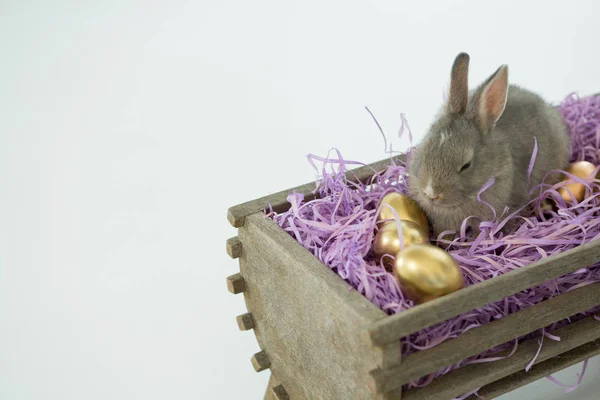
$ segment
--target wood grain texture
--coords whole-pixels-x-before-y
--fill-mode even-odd
[[[226,249],[227,253],[232,259],[236,259],[240,257],[242,253],[242,244],[238,237],[237,236],[231,238],[226,241]]]
[[[310,200],[315,197],[312,191],[316,189],[316,184],[314,182],[306,184],[275,193],[229,208],[227,214],[227,218],[232,226],[238,228],[243,226],[246,217],[257,212],[267,209],[270,205],[277,211],[290,204],[287,201],[287,196],[294,191],[305,195],[305,199]]]
[[[401,399],[404,400],[404,394],[402,390],[402,388],[398,388],[391,391],[384,393],[378,393],[373,395],[374,400],[397,400]]]
[[[244,292],[246,288],[244,279],[240,273],[235,273],[237,274],[232,275],[227,278],[227,287],[229,292],[233,294],[238,294]]]
[[[370,373],[369,387],[375,392],[386,392],[467,358],[508,342],[513,339],[550,325],[555,322],[592,308],[600,303],[600,283],[594,283],[571,291],[479,327],[470,330],[454,339],[448,340],[430,349],[417,352],[403,358],[402,365],[386,370],[378,368]]]
[[[310,200],[315,198],[316,183],[312,182],[306,184],[285,190],[266,196],[232,207],[228,209],[227,217],[232,226],[239,228],[243,226],[246,217],[257,212],[261,212],[271,206],[275,212],[283,212],[289,208],[289,204],[287,201],[287,196],[294,191],[305,195],[305,200]],[[350,170],[346,174],[347,178],[353,182],[367,182],[376,173],[382,171],[391,164],[392,159],[385,159],[374,163]],[[393,159],[397,161],[405,159],[405,156],[395,156]]]
[[[271,364],[269,358],[267,354],[264,350],[261,351],[253,355],[252,359],[251,357],[251,362],[256,372],[260,372],[269,368]]]
[[[552,279],[591,265],[600,260],[600,241],[595,241],[580,246],[576,248],[509,272],[494,278],[465,288],[458,291],[391,316],[387,316],[376,322],[367,329],[364,336],[369,343],[376,346],[381,346],[435,324],[449,319],[490,303],[498,301],[505,297],[530,288]]]
[[[539,348],[539,339],[532,339],[518,345],[517,351],[510,357],[488,363],[473,364],[462,367],[436,379],[429,385],[423,388],[414,388],[407,391],[404,395],[404,400],[428,400],[451,399],[504,378],[525,368],[535,356]],[[536,364],[544,361],[592,341],[600,338],[600,324],[592,316],[551,332],[561,338],[560,342],[545,338],[540,352],[536,360]],[[504,357],[509,355],[511,351],[506,351],[496,355],[495,357]]]
[[[254,328],[254,321],[251,313],[246,313],[236,317],[237,322],[238,326],[241,331],[245,331],[250,330]]]
[[[402,358],[401,354],[402,348],[399,340],[386,345],[382,347],[372,347],[372,351],[376,353],[378,358],[382,362],[377,366],[382,369],[386,369],[394,367],[400,364]]]
[[[558,357],[547,360],[534,366],[529,372],[521,371],[495,382],[481,388],[478,393],[480,397],[473,395],[468,397],[467,400],[493,399],[525,385],[545,377],[590,358],[600,354],[600,340],[596,340],[562,354]]]
[[[277,400],[274,393],[273,392],[272,388],[277,385],[277,381],[273,374],[271,373],[270,379],[269,379],[263,400]]]
[[[275,399],[280,400],[290,400],[290,397],[282,384],[274,385],[271,389],[275,397]]]
[[[361,340],[360,333],[362,328],[385,316],[384,312],[367,300],[304,248],[292,237],[259,213],[247,217],[245,225],[239,231],[240,238],[244,244],[244,253],[240,259],[240,264],[247,288],[244,296],[248,310],[252,313],[255,323],[254,332],[261,348],[269,354],[272,372],[283,385],[292,399],[336,400],[357,399],[373,399],[366,383],[368,372],[376,366],[382,364],[382,354],[374,351]]]

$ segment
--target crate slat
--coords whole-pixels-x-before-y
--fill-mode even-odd
[[[312,191],[316,188],[316,184],[313,182],[282,191],[269,195],[247,202],[229,208],[227,214],[227,218],[232,226],[238,228],[243,226],[247,216],[263,210],[269,207],[269,203],[276,211],[278,210],[287,203],[287,196],[294,191],[304,194],[306,200],[310,200],[314,198]]]
[[[244,292],[246,288],[244,279],[240,273],[235,273],[237,274],[232,275],[227,278],[227,287],[229,292],[233,294],[237,294],[242,293]]]
[[[275,397],[275,399],[280,400],[290,400],[290,396],[289,395],[282,384],[275,385],[277,386],[272,387],[272,391]]]
[[[246,313],[236,317],[236,319],[238,326],[241,331],[246,331],[254,328],[254,320],[251,313]]]
[[[531,339],[520,344],[512,356],[492,362],[467,365],[439,377],[426,387],[409,389],[404,395],[404,400],[434,400],[454,398],[475,389],[491,383],[524,369],[535,356],[539,348],[539,339]],[[545,338],[540,352],[535,363],[537,364],[592,341],[600,338],[600,323],[592,317],[591,316],[556,330],[551,333],[557,336],[562,340],[556,341]],[[509,355],[511,351],[505,351],[493,357],[501,357]]]
[[[440,369],[508,342],[514,338],[522,336],[583,311],[589,310],[600,303],[600,282],[587,285],[537,304],[515,313],[470,330],[454,339],[448,340],[430,349],[419,351],[403,358],[401,365],[386,370],[379,368],[370,373],[371,379],[369,383],[375,392],[386,392],[409,382],[427,375]]]
[[[383,393],[374,394],[373,399],[376,400],[404,400],[404,394],[402,390],[402,388],[398,388],[394,390],[389,392]]]
[[[558,357],[548,360],[534,366],[529,372],[521,371],[495,382],[485,386],[478,391],[479,397],[473,395],[468,397],[467,400],[492,399],[514,390],[564,369],[590,358],[600,354],[600,340],[595,340],[563,354]]]
[[[316,183],[313,182],[285,190],[244,203],[232,207],[228,209],[227,217],[231,225],[238,228],[244,225],[245,218],[250,215],[264,210],[271,206],[275,212],[281,212],[290,207],[287,201],[287,197],[290,193],[295,192],[303,194],[306,200],[311,200],[315,198]],[[392,159],[388,158],[346,172],[346,177],[353,182],[366,182],[376,173],[382,171],[391,164]],[[393,157],[394,160],[404,160],[406,156],[402,155]]]
[[[600,241],[594,241],[578,247],[531,264],[477,284],[466,287],[458,291],[380,320],[368,327],[364,337],[373,345],[381,346],[435,324],[439,323],[490,303],[496,302],[510,295],[523,291],[547,281],[596,263],[600,258]]]
[[[396,341],[389,344],[383,347],[373,347],[372,349],[377,356],[377,358],[381,361],[378,366],[380,368],[385,369],[394,367],[400,364],[402,358],[401,354],[402,350],[400,341]]]
[[[292,399],[313,398],[345,398],[350,389],[354,398],[368,398],[372,395],[366,384],[368,371],[383,363],[383,354],[373,350],[361,340],[360,333],[364,327],[385,316],[384,312],[367,300],[357,290],[351,290],[347,283],[272,221],[259,212],[247,217],[245,225],[237,232],[244,245],[244,254],[240,259],[240,266],[246,285],[244,298],[248,312],[252,314],[254,322],[254,332],[260,348],[265,350],[269,357],[271,371]],[[391,356],[384,359],[391,363]]]
[[[260,372],[269,368],[271,364],[270,360],[267,354],[264,350],[261,351],[253,355],[252,359],[251,357],[251,362],[256,372]]]
[[[242,244],[238,237],[237,236],[231,238],[226,241],[226,249],[227,253],[232,259],[236,259],[240,257],[242,254]]]
[[[276,386],[277,385],[277,381],[274,376],[272,372],[270,378],[271,379],[269,379],[263,400],[277,400],[273,391],[272,388]]]
[[[380,318],[386,315],[381,309],[370,302],[361,294],[357,291],[352,289],[342,278],[326,266],[308,250],[270,219],[266,218],[260,213],[254,213],[250,218],[251,224],[250,229],[246,229],[241,233],[254,240],[256,244],[260,243],[268,249],[269,253],[262,254],[270,261],[274,258],[279,258],[279,264],[270,266],[271,268],[292,269],[301,269],[306,271],[306,277],[310,277],[313,288],[320,290],[324,300],[337,303],[341,302],[349,307],[344,310],[353,314],[344,317],[359,320],[371,320]],[[307,282],[297,282],[299,286]],[[285,264],[281,265],[282,259]]]

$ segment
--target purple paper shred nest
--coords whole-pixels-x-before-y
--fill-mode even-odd
[[[334,150],[335,157],[308,156],[309,162],[321,174],[315,189],[320,194],[318,199],[305,201],[302,194],[292,193],[287,197],[292,207],[284,213],[269,212],[267,215],[355,289],[388,314],[398,313],[413,307],[414,303],[404,297],[394,277],[381,266],[375,263],[371,248],[374,237],[377,206],[382,197],[391,192],[407,193],[407,164],[396,162],[382,172],[375,174],[368,184],[352,183],[345,178],[345,172],[352,167],[366,164],[345,160],[338,151]],[[448,251],[458,262],[469,285],[475,284],[591,241],[600,237],[600,204],[599,181],[584,181],[588,188],[588,196],[579,204],[565,204],[556,190],[565,182],[550,187],[543,184],[531,190],[535,197],[528,206],[534,210],[524,217],[510,215],[498,216],[497,220],[483,222],[481,235],[474,239],[457,238],[449,244]],[[462,333],[581,286],[600,281],[599,263],[469,312],[401,339],[403,355],[430,348],[448,339],[457,337]],[[559,107],[572,138],[572,161],[586,160],[600,166],[600,96],[581,98],[571,93]],[[543,329],[451,366],[408,384],[406,388],[427,386],[433,379],[461,366],[473,363],[492,362],[500,358],[492,356],[503,350],[515,350],[519,340],[535,337],[560,340],[548,332],[591,314],[594,309],[575,317],[563,320]],[[542,200],[550,197],[556,199],[559,205],[557,212],[543,214],[540,207]],[[498,231],[506,222],[517,218],[520,225],[514,233],[504,236]],[[410,157],[411,148],[405,154]]]

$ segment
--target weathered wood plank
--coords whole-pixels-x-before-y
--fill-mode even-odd
[[[232,207],[228,209],[227,217],[232,226],[239,228],[244,225],[245,218],[250,215],[264,210],[271,206],[275,212],[282,212],[289,208],[289,204],[287,201],[287,197],[290,193],[295,192],[302,193],[307,201],[315,198],[316,183],[312,182],[306,184],[285,190],[266,196]],[[346,173],[347,178],[353,182],[367,182],[376,173],[382,171],[391,164],[392,158],[382,160],[360,167],[351,170]],[[398,161],[405,159],[405,156],[395,156],[393,160]]]
[[[229,208],[227,214],[227,218],[232,226],[238,228],[243,226],[246,217],[254,213],[265,210],[271,205],[275,211],[282,210],[279,208],[288,204],[287,197],[290,193],[295,192],[301,193],[305,195],[305,199],[310,200],[315,197],[313,193],[317,185],[313,182],[285,190],[269,195],[235,206]]]
[[[504,378],[525,368],[535,356],[539,348],[539,339],[532,339],[518,345],[516,352],[510,357],[488,363],[472,364],[450,372],[436,379],[429,385],[423,388],[414,388],[407,391],[404,395],[404,400],[428,400],[451,399]],[[539,363],[592,341],[600,338],[600,322],[591,317],[583,319],[554,331],[551,333],[561,338],[560,342],[545,338],[540,352],[535,363]],[[510,355],[510,350],[495,355],[495,357],[504,357]]]
[[[476,284],[394,315],[385,317],[368,327],[364,336],[369,343],[376,346],[381,346],[396,340],[427,327],[454,317],[490,303],[498,301],[505,297],[530,288],[552,279],[594,264],[600,259],[600,241],[594,241],[554,256],[547,258],[480,283]]]
[[[237,322],[238,326],[241,331],[246,331],[254,328],[254,321],[251,313],[246,313],[236,317]]]
[[[573,315],[590,309],[600,304],[600,283],[594,283],[555,297],[477,328],[472,329],[456,338],[448,340],[430,349],[417,352],[404,358],[401,365],[386,370],[379,368],[370,373],[369,385],[374,392],[386,392],[409,382],[427,375],[440,369],[508,342],[513,339],[550,325],[554,322],[567,318]]]
[[[251,357],[251,362],[256,372],[260,372],[264,370],[269,368],[271,363],[267,354],[264,350],[261,351],[253,355],[252,359]]]
[[[473,395],[468,397],[467,400],[493,399],[518,388],[562,370],[590,358],[600,354],[600,339],[594,341],[562,354],[558,357],[547,360],[534,366],[529,372],[521,371],[495,382],[485,386],[478,391],[479,397]]]
[[[273,373],[271,373],[266,392],[263,400],[290,400],[290,396],[285,389],[282,383],[279,382],[275,377]]]
[[[272,387],[272,391],[275,397],[275,399],[280,400],[290,400],[290,397],[282,384],[279,384]]]
[[[378,367],[382,369],[386,369],[394,367],[400,364],[402,358],[401,353],[401,345],[399,341],[397,341],[388,344],[382,347],[373,347],[372,350],[378,356],[376,357],[382,361]]]
[[[240,273],[235,273],[237,274],[232,275],[227,278],[227,287],[229,292],[233,294],[238,294],[244,292],[246,287],[244,279]]]
[[[404,400],[404,394],[401,387],[385,393],[378,393],[373,395],[374,400],[400,400],[400,399]]]
[[[263,400],[277,400],[274,393],[273,392],[272,388],[277,385],[277,381],[274,376],[272,372],[268,383],[267,386]]]
[[[370,399],[372,395],[366,384],[367,372],[383,362],[382,355],[365,344],[360,337],[361,328],[382,317],[386,314],[366,299],[321,262],[287,233],[282,230],[272,221],[257,213],[246,218],[246,223],[239,231],[240,238],[244,244],[244,253],[240,259],[240,265],[247,287],[244,297],[248,311],[252,313],[255,323],[254,332],[260,347],[268,353],[271,364],[270,368],[292,399],[343,399],[350,395],[356,399]]]
[[[236,259],[240,257],[242,253],[242,244],[238,237],[237,236],[231,238],[226,241],[226,249],[227,253],[232,259]]]

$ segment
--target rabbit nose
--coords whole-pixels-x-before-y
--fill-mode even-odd
[[[432,193],[430,192],[425,192],[426,195],[430,200],[435,201],[439,200],[441,197],[441,195]]]
[[[438,200],[441,196],[434,191],[432,187],[431,182],[428,182],[428,183],[424,190],[423,191],[426,196],[432,200]]]

